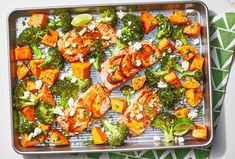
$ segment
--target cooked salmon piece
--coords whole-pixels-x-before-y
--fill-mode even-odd
[[[71,135],[75,135],[78,134],[83,131],[87,128],[93,123],[95,122],[95,120],[100,118],[109,110],[110,106],[110,100],[108,96],[108,92],[102,85],[97,82],[96,82],[84,93],[82,97],[79,98],[77,103],[76,103],[71,107],[67,109],[64,111],[64,115],[61,115],[57,117],[57,122],[62,129],[66,131]]]
[[[159,99],[156,93],[153,93],[147,89],[141,89],[137,97],[134,101],[132,105],[129,106],[126,110],[124,114],[119,120],[120,123],[122,123],[126,124],[129,130],[132,137],[134,137],[138,136],[142,134],[146,128],[150,123],[158,114],[158,108],[160,107],[158,103],[159,103]]]
[[[130,46],[127,48],[109,58],[108,60],[101,64],[101,67],[100,76],[102,80],[104,85],[107,89],[112,90],[126,82],[129,78],[133,76],[143,69],[148,67],[152,65],[158,61],[161,56],[161,55],[158,49],[148,41],[143,41],[139,44],[141,44],[141,48],[137,51],[134,46]]]

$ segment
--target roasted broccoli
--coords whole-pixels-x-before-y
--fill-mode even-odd
[[[146,78],[146,82],[151,89],[153,89],[157,87],[158,83],[162,78],[162,77],[168,73],[170,72],[168,70],[160,71],[154,70],[150,68],[147,68],[145,72]]]
[[[88,89],[91,83],[91,79],[89,78],[88,78],[84,80],[76,79],[78,80],[74,83],[72,83],[70,78],[66,78],[63,80],[58,80],[55,84],[51,89],[52,93],[58,96],[60,96],[60,103],[63,108],[66,109],[68,105],[67,105],[70,98],[76,99],[78,94],[78,91],[83,92]]]
[[[25,82],[23,81],[21,81],[16,87],[14,92],[13,99],[13,106],[18,110],[24,107],[25,106],[29,106],[36,105],[38,101],[37,97],[33,94],[30,92],[26,90]]]
[[[120,42],[122,41],[118,40],[116,42],[116,46],[112,54],[116,54],[120,52],[124,49],[128,47],[128,45],[126,44]]]
[[[168,70],[170,72],[172,70],[178,71],[178,72],[182,73],[184,71],[182,67],[176,62],[175,56],[172,56],[171,54],[167,54],[162,58],[161,65],[161,70],[166,71]]]
[[[98,20],[98,22],[112,24],[110,25],[115,26],[117,23],[117,17],[115,8],[111,7],[106,7],[108,8],[104,8],[101,12],[100,17]]]
[[[126,125],[122,123],[113,124],[108,120],[106,118],[102,118],[104,119],[100,119],[102,120],[100,121],[102,126],[104,127],[106,135],[107,135],[107,140],[108,144],[112,145],[113,146],[119,146],[123,144],[125,139],[127,138],[128,133],[128,129]]]
[[[53,110],[51,105],[45,102],[41,102],[37,105],[36,109],[36,113],[35,113],[37,118],[39,122],[45,124],[50,125],[53,121],[54,113],[53,115]]]
[[[168,143],[173,141],[174,137],[174,125],[176,118],[175,116],[167,112],[163,112],[161,113],[155,118],[151,124],[151,127],[155,128],[159,128],[163,131],[165,139],[165,143],[166,142]]]
[[[61,55],[56,48],[50,48],[48,51],[48,57],[43,63],[39,65],[39,69],[40,68],[42,69],[49,66],[53,66],[61,70],[63,69],[64,65],[63,59]]]
[[[122,20],[124,27],[122,28],[121,35],[120,39],[122,43],[126,43],[125,44],[131,41],[140,40],[143,38],[144,34],[143,25],[141,20],[139,16],[132,14],[125,14],[127,15],[123,16]]]
[[[168,22],[168,18],[161,14],[158,14],[155,18],[158,20],[159,24],[158,30],[156,36],[156,37],[160,39],[165,37],[169,37],[171,35],[173,28],[173,27],[169,21]]]
[[[121,93],[125,96],[126,96],[127,104],[130,105],[130,99],[131,95],[135,93],[134,89],[133,88],[133,87],[126,85],[124,85],[124,86],[120,88]]]
[[[160,101],[161,104],[167,109],[172,109],[179,100],[183,95],[185,91],[185,89],[183,88],[174,89],[173,86],[168,84],[167,87],[163,88],[161,88],[158,90],[158,94]]]
[[[182,31],[184,29],[180,26],[179,26],[175,28],[172,33],[172,38],[175,40],[179,40],[184,44],[188,44],[188,42],[184,35]]]
[[[34,123],[30,121],[20,112],[18,112],[19,118],[19,124],[18,131],[20,134],[25,133],[29,133],[33,131],[36,126],[35,123]]]
[[[22,46],[27,45],[32,48],[33,52],[37,57],[41,57],[42,53],[41,49],[39,47],[38,42],[41,41],[42,38],[46,32],[46,30],[45,29],[37,28],[27,28],[23,30],[20,34],[16,40],[17,46]]]
[[[181,80],[182,79],[185,77],[189,77],[188,76],[192,77],[196,80],[199,81],[203,80],[204,76],[204,73],[201,71],[196,70],[196,71],[189,72],[185,72],[179,76]]]
[[[58,29],[56,28],[61,27],[63,33],[64,33],[68,32],[71,28],[71,23],[72,19],[71,15],[67,10],[63,9],[61,11],[60,9],[56,15],[58,16],[58,19],[55,20],[50,22],[47,24],[48,28],[53,29]]]

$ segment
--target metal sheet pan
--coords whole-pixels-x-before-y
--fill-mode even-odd
[[[184,144],[177,144],[175,143],[167,144],[163,141],[158,143],[153,142],[153,135],[162,136],[164,135],[159,131],[153,130],[149,128],[139,137],[132,139],[128,139],[124,145],[120,147],[113,147],[105,145],[95,145],[87,146],[80,144],[83,140],[89,138],[88,133],[86,132],[82,133],[79,138],[75,137],[70,138],[71,145],[62,147],[45,146],[43,145],[35,147],[23,148],[19,142],[18,135],[14,132],[13,125],[13,111],[11,111],[12,128],[12,144],[13,148],[17,153],[24,154],[42,154],[65,153],[75,153],[96,152],[119,151],[147,150],[154,149],[183,148],[206,146],[212,141],[213,137],[212,103],[211,88],[210,54],[210,49],[208,27],[208,8],[203,2],[197,1],[178,1],[172,2],[154,2],[150,3],[146,2],[138,3],[108,4],[108,6],[113,6],[117,9],[121,9],[125,11],[137,12],[145,10],[155,13],[161,12],[165,15],[169,15],[176,10],[181,10],[192,9],[196,11],[196,19],[201,23],[202,27],[200,39],[200,44],[197,48],[202,56],[205,58],[204,72],[205,72],[206,79],[203,86],[204,94],[203,107],[202,111],[207,115],[197,118],[196,121],[206,124],[209,134],[208,139],[203,141],[193,139],[189,136],[186,136],[186,140]],[[9,79],[11,83],[9,87],[11,91],[10,96],[12,97],[14,88],[15,88],[17,82],[16,69],[16,62],[14,58],[14,52],[16,36],[19,29],[19,19],[23,17],[28,17],[35,12],[39,13],[52,14],[57,10],[64,7],[74,14],[85,13],[97,14],[101,8],[106,6],[106,4],[99,6],[94,5],[84,6],[59,6],[48,8],[27,8],[17,9],[11,12],[7,20],[8,21],[9,45]],[[92,78],[96,79],[96,74],[92,74]],[[115,90],[112,96],[119,96],[120,94],[115,94]],[[106,116],[114,115],[110,111]],[[11,102],[10,108],[12,109],[12,100]]]

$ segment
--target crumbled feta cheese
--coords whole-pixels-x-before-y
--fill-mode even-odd
[[[25,91],[24,94],[23,98],[28,99],[30,96],[30,92],[29,91]]]
[[[71,50],[67,50],[66,53],[68,55],[73,55],[73,52]]]
[[[178,143],[184,143],[185,141],[184,137],[178,137]]]
[[[29,142],[33,137],[33,133],[30,133],[27,139]]]
[[[74,99],[72,98],[71,97],[68,101],[68,106],[71,107],[74,103]]]
[[[116,33],[116,35],[119,39],[122,35],[122,32],[119,28]]]
[[[136,66],[139,66],[137,67],[141,66],[142,63],[141,60],[136,60]]]
[[[109,36],[102,36],[102,39],[107,40],[111,39],[110,38]]]
[[[75,108],[71,108],[70,114],[68,115],[73,116],[74,116],[75,112],[76,114],[76,109]]]
[[[182,67],[184,71],[187,71],[189,68],[189,62],[185,60],[182,62]]]
[[[37,126],[34,130],[34,134],[33,137],[35,137],[41,133],[43,131],[38,127]]]
[[[91,31],[93,31],[95,29],[95,25],[91,24],[92,25],[88,25],[88,29]]]
[[[118,18],[121,19],[123,18],[124,15],[125,17],[126,13],[121,10],[117,12],[116,13]]]
[[[165,28],[165,25],[161,25],[161,28]]]
[[[76,123],[74,126],[75,128],[83,125],[80,123]]]
[[[141,46],[142,47],[141,43],[137,42],[133,45],[133,46],[136,51],[140,50]]]
[[[166,55],[165,51],[164,53],[163,51],[162,57],[165,57]]]
[[[128,43],[129,46],[133,44],[132,43],[131,41],[129,42]]]
[[[137,108],[136,113],[139,114],[140,112],[139,108],[138,110]]]
[[[196,110],[192,110],[194,111],[190,111],[188,115],[188,118],[193,119],[197,117],[198,116],[198,112],[197,114]]]
[[[174,140],[175,143],[178,143],[178,137],[175,137]]]
[[[153,138],[154,142],[158,142],[161,141],[161,137],[157,136],[154,136]]]
[[[184,44],[179,40],[176,40],[175,45],[176,48],[180,47]]]
[[[136,115],[134,113],[130,113],[130,117],[132,118]]]
[[[74,42],[72,45],[73,48],[76,48],[77,46],[76,42],[75,44]]]
[[[35,83],[36,86],[35,86],[38,91],[41,87],[42,85],[43,84],[41,80],[36,80]]]
[[[139,105],[139,110],[142,111],[143,111],[143,106],[141,105]]]
[[[158,84],[158,88],[166,88],[167,86],[167,84],[162,81],[159,81]]]
[[[106,71],[110,74],[111,74],[115,71],[114,70],[110,68]]]
[[[108,22],[112,21],[112,18],[108,17],[107,18],[106,16],[105,21]]]
[[[66,41],[65,43],[65,47],[68,48],[70,45],[70,43]]]
[[[193,44],[196,45],[198,45],[200,41],[199,38],[197,38],[193,40]]]
[[[172,51],[173,50],[169,47],[167,50],[168,53],[171,53]]]
[[[76,76],[75,78],[74,76],[71,80],[71,83],[75,83],[77,80]]]
[[[149,41],[151,44],[154,40],[154,38],[150,38]]]
[[[128,22],[129,27],[132,23],[131,21],[128,21]]]
[[[85,34],[87,30],[87,28],[85,27],[79,32],[79,36],[80,34],[81,36]]]
[[[44,53],[42,56],[42,59],[45,59],[46,57]]]
[[[137,120],[139,120],[143,118],[143,115],[141,114],[137,114],[136,117]]]
[[[60,107],[56,107],[53,111],[53,113],[59,115],[63,116],[64,114],[61,108]]]
[[[93,58],[89,60],[90,63],[94,63],[95,61],[95,59]]]
[[[59,79],[61,80],[65,80],[64,79],[66,75],[65,74],[61,74]]]

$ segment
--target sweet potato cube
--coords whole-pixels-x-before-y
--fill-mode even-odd
[[[57,81],[59,74],[60,71],[58,69],[54,68],[46,68],[48,69],[44,69],[41,71],[40,78],[42,81],[52,86]]]
[[[35,121],[36,118],[35,113],[35,106],[27,106],[23,108],[21,112],[22,112],[22,113],[27,119],[31,121]]]
[[[198,123],[195,124],[195,128],[196,129],[192,130],[192,136],[199,139],[206,139],[207,137],[207,130],[206,126]]]
[[[181,85],[181,83],[179,79],[175,73],[174,72],[170,72],[170,73],[165,75],[164,78],[166,82],[172,84],[177,88],[179,88]]]
[[[47,87],[49,86],[43,85],[41,92],[38,94],[38,97],[39,101],[47,102],[48,103],[52,106],[54,107],[55,105],[55,101],[51,92],[49,88]]]
[[[192,37],[197,38],[198,37],[200,33],[201,25],[197,22],[191,22],[190,24],[184,27],[183,32],[183,33],[189,37]]]
[[[34,81],[30,79],[26,80],[25,84],[28,91],[32,92],[33,93],[37,92],[36,85]]]
[[[124,113],[127,107],[127,103],[126,99],[120,98],[111,98],[111,103],[112,111],[119,113]]]
[[[178,50],[181,55],[184,59],[188,61],[192,58],[198,53],[195,47],[188,45],[184,45],[180,47],[179,46]]]
[[[29,135],[25,133],[23,136],[22,140],[21,138],[21,143],[23,147],[30,147],[35,146],[40,143],[39,142],[39,141],[35,139],[31,138],[33,139],[29,140],[28,141],[28,137]]]
[[[157,44],[157,46],[160,51],[170,53],[174,51],[175,49],[174,45],[166,38],[164,38],[160,40]]]
[[[175,114],[177,118],[187,118],[188,116],[188,112],[189,114],[190,109],[186,107],[187,108],[180,108],[176,110],[175,109]]]
[[[146,80],[146,76],[144,74],[143,76],[137,77],[132,79],[132,83],[133,87],[134,90],[138,90],[144,86]]]
[[[80,62],[76,62],[78,63],[73,63],[71,64],[72,68],[72,73],[77,77],[80,79],[84,80],[85,79],[90,75],[90,66],[91,66],[90,62],[86,62],[82,63]]]
[[[17,75],[20,80],[24,80],[22,79],[26,78],[26,76],[30,73],[30,69],[27,67],[25,63],[21,62],[17,67]]]
[[[41,43],[42,43],[49,46],[54,47],[55,47],[59,37],[59,33],[55,31],[50,29],[50,31],[49,29],[50,34],[46,33],[43,37],[41,41]]]
[[[149,13],[145,11],[143,11],[140,16],[144,27],[144,33],[146,34],[153,30],[158,24],[158,22],[156,18]]]
[[[204,62],[204,58],[202,56],[196,55],[195,56],[191,64],[190,65],[189,69],[190,71],[194,71],[197,70],[202,71],[203,64]]]
[[[30,69],[33,75],[35,75],[40,76],[41,70],[38,66],[45,61],[43,60],[30,60],[29,66],[30,64]]]
[[[194,89],[199,87],[200,85],[201,84],[192,77],[189,78],[189,79],[182,82],[182,86],[187,89]]]
[[[18,48],[15,48],[15,60],[31,60],[32,58],[32,52],[30,48],[28,47],[22,47]]]
[[[174,15],[169,16],[169,20],[172,24],[177,25],[186,25],[188,23],[188,19],[183,12],[184,11],[179,11],[173,14]]]
[[[190,90],[186,90],[185,95],[187,103],[194,107],[198,105],[200,102],[203,96],[203,90],[197,89],[188,89]]]
[[[65,145],[63,146],[68,145],[70,144],[70,143],[66,136],[65,136],[59,131],[55,129],[55,130],[52,131],[51,138],[50,139],[50,143],[55,144],[56,146]]]
[[[107,139],[106,134],[101,130],[102,129],[98,127],[94,127],[91,132],[91,135],[94,142],[94,144],[102,144],[106,143]]]
[[[36,27],[40,27],[41,28],[45,26],[48,19],[48,16],[44,14],[33,14],[30,18],[28,24],[29,26]]]

